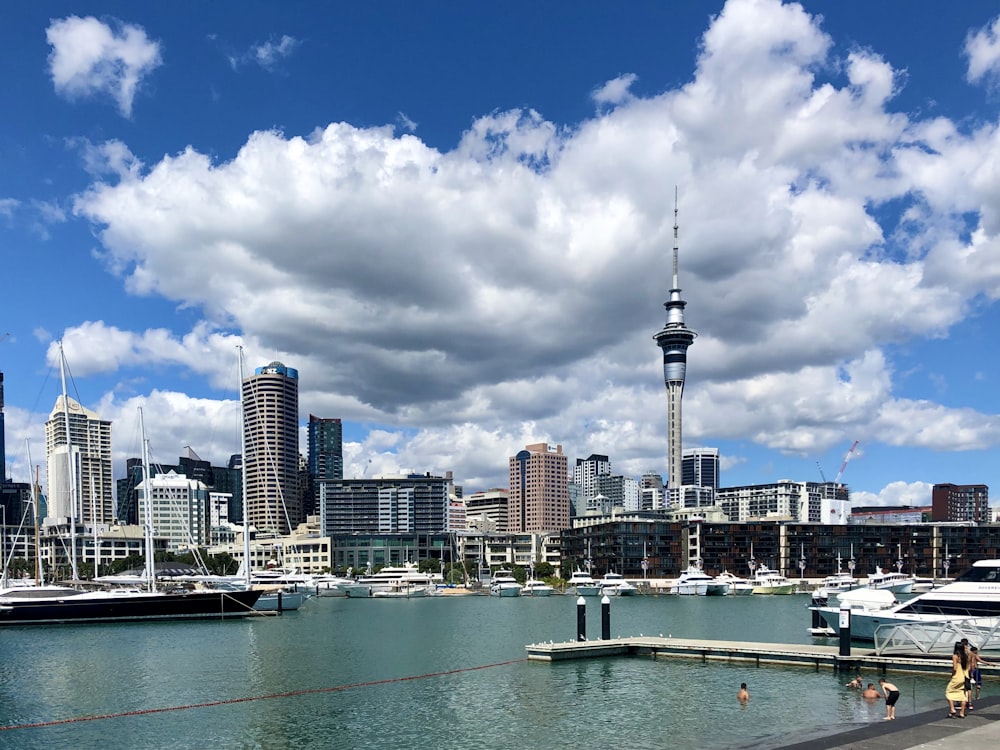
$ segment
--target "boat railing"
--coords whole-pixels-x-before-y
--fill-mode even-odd
[[[970,644],[977,645],[980,651],[1000,654],[1000,617],[982,617],[930,622],[910,622],[894,624],[884,624],[877,627],[874,634],[875,650],[877,655],[891,654],[950,655],[956,642],[967,639]]]

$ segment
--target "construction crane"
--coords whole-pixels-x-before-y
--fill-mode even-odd
[[[834,484],[839,484],[842,476],[847,466],[848,462],[857,448],[859,441],[855,440],[851,447],[845,456],[843,463],[839,471],[834,480]]]
[[[827,479],[824,473],[819,461],[817,459],[816,464],[823,482],[825,484],[827,483]]]

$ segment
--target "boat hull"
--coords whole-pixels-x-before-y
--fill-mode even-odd
[[[752,592],[755,595],[787,595],[794,594],[796,590],[796,584],[790,582],[789,584],[773,585],[753,585]]]
[[[99,598],[76,598],[71,596],[63,599],[0,603],[0,625],[21,625],[87,623],[199,619],[222,619],[239,618],[251,615],[262,592],[250,590],[246,591],[217,591],[176,594],[155,594]]]

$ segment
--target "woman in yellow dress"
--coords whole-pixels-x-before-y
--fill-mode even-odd
[[[968,658],[964,646],[961,642],[957,642],[954,647],[952,659],[953,669],[951,678],[946,688],[945,694],[949,709],[949,718],[965,718],[966,712],[966,684],[968,677]],[[960,713],[956,712],[956,703],[960,704]]]

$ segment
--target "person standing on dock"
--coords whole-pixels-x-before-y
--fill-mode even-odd
[[[745,704],[749,702],[750,697],[748,692],[746,682],[741,683],[740,687],[736,695],[737,699],[740,704]]]
[[[887,714],[884,720],[895,720],[895,705],[899,698],[900,692],[896,686],[882,677],[878,681],[883,691],[885,699]]]
[[[988,666],[992,666],[991,664],[980,657],[977,646],[970,646],[968,649],[969,658],[968,662],[969,686],[966,696],[968,710],[974,710],[973,699],[973,690],[975,693],[975,699],[978,700],[981,690],[981,672],[979,668],[980,663]]]
[[[945,695],[949,709],[949,718],[965,718],[966,712],[966,682],[968,678],[968,657],[962,642],[956,642],[952,655],[953,672],[946,688]],[[960,714],[956,710],[956,703],[960,704]]]

